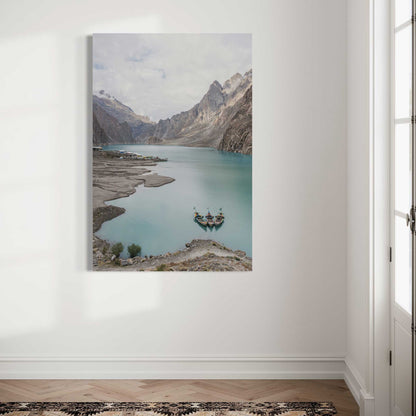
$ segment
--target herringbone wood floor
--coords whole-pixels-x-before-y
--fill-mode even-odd
[[[344,381],[340,380],[0,380],[0,401],[149,401],[241,401],[332,401],[336,407],[340,416],[358,416],[359,412],[356,404]]]

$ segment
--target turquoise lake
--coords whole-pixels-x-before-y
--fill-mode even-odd
[[[232,249],[243,250],[252,257],[252,157],[250,156],[219,151],[208,148],[195,148],[175,146],[133,145],[114,145],[103,148],[132,151],[147,156],[156,156],[168,158],[168,162],[160,162],[148,168],[153,172],[174,178],[175,182],[155,188],[146,188],[142,185],[138,186],[136,192],[128,197],[108,202],[110,204],[125,208],[126,212],[122,215],[104,223],[96,235],[113,243],[121,241],[125,247],[132,243],[138,243],[142,248],[142,255],[156,255],[183,249],[186,243],[194,239],[212,239],[222,243]],[[225,218],[224,224],[218,229],[203,228],[193,221],[194,207],[204,216],[209,209],[214,216],[222,208]],[[123,256],[127,256],[126,248]]]

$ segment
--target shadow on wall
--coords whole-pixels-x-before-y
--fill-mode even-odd
[[[281,3],[287,13],[279,17],[281,25],[276,25],[276,13],[271,13],[274,2],[213,2],[202,8],[199,2],[183,0],[179,8],[176,2],[162,1],[153,3],[124,0],[115,5],[109,0],[77,2],[42,1],[28,13],[22,13],[22,1],[5,0],[8,12],[0,15],[0,92],[1,143],[0,162],[2,202],[0,206],[0,320],[0,358],[11,354],[16,356],[91,355],[129,355],[254,354],[300,354],[343,355],[345,346],[345,273],[343,232],[328,233],[328,225],[344,218],[344,174],[340,164],[344,159],[342,130],[343,100],[334,100],[342,90],[343,49],[339,47],[341,35],[328,37],[328,31],[336,33],[340,24],[329,17],[339,15],[339,2],[328,2],[325,13],[314,5],[305,3],[305,13],[301,16],[291,2]],[[184,26],[189,33],[229,28],[231,10],[234,16],[232,30],[256,32],[256,45],[267,45],[277,26],[294,44],[277,35],[280,56],[254,48],[259,70],[256,82],[257,97],[269,97],[257,113],[255,127],[263,137],[253,164],[260,162],[261,169],[255,169],[255,182],[269,185],[254,188],[255,209],[253,243],[260,243],[261,249],[255,255],[255,272],[244,274],[155,273],[149,274],[87,272],[91,259],[91,38],[83,35],[104,32],[179,32]],[[304,61],[314,62],[308,77],[304,77]],[[277,138],[271,119],[281,124],[282,134]],[[275,217],[277,233],[270,232],[270,217]],[[321,115],[329,111],[326,124],[322,126]],[[305,123],[298,123],[298,113],[305,114]],[[320,88],[328,77],[331,88]],[[275,194],[266,189],[280,189]]]
[[[138,276],[134,273],[85,273],[92,265],[92,162],[91,146],[92,138],[92,36],[80,37],[75,41],[64,33],[59,35],[35,34],[0,40],[0,53],[11,58],[2,69],[9,78],[3,87],[4,97],[12,97],[0,103],[1,114],[5,115],[3,149],[0,155],[3,170],[2,195],[10,203],[0,206],[2,233],[7,238],[1,242],[1,265],[0,300],[1,310],[9,316],[0,323],[0,356],[12,351],[17,355],[37,354],[50,355],[57,351],[61,354],[138,353],[169,353],[187,354],[196,348],[201,352],[218,347],[221,353],[229,349],[236,353],[232,340],[234,331],[241,331],[235,324],[241,317],[231,307],[236,301],[232,287],[248,278],[228,275],[221,297],[215,306],[209,303],[205,293],[222,289],[217,280],[209,276],[199,276],[195,282],[189,282],[190,273],[183,277],[163,276],[158,273]],[[141,30],[160,31],[160,22],[153,16],[143,19]],[[197,314],[190,316],[189,309],[211,311],[205,315],[206,322]],[[164,325],[163,330],[157,327],[158,322],[171,322],[171,311],[175,311],[175,325]],[[187,293],[174,284],[180,279],[187,279]],[[249,303],[253,294],[247,292],[237,300]],[[182,348],[188,333],[193,335],[186,340],[187,351]],[[229,310],[227,317],[221,316],[222,310]],[[247,347],[241,344],[241,352],[247,352]],[[86,231],[87,246],[81,233]],[[182,299],[181,304],[175,304],[175,299]]]
[[[175,283],[179,278],[162,277],[160,273],[140,276],[136,273],[85,273],[92,262],[92,184],[91,159],[92,81],[91,74],[92,36],[78,39],[75,50],[71,39],[58,39],[45,35],[20,41],[17,53],[26,53],[26,58],[51,60],[49,69],[39,81],[39,89],[31,104],[24,107],[8,107],[10,128],[19,128],[22,112],[26,114],[24,120],[32,124],[32,136],[22,133],[23,160],[14,158],[15,142],[6,143],[7,150],[12,156],[10,160],[2,156],[16,174],[13,181],[8,174],[6,196],[12,203],[2,209],[4,221],[7,235],[16,236],[7,248],[10,254],[1,259],[3,280],[0,296],[3,311],[7,310],[10,319],[1,321],[1,351],[11,351],[17,355],[55,355],[57,350],[61,355],[82,354],[124,354],[137,355],[138,351],[151,354],[166,353],[188,354],[196,349],[202,351],[216,338],[220,352],[232,348],[231,341],[238,317],[231,309],[226,320],[219,311],[228,309],[235,300],[230,286],[224,291],[217,310],[210,304],[204,294],[218,288],[210,276],[198,277],[199,285],[202,279],[206,283],[204,292],[191,282],[186,294]],[[189,317],[188,310],[209,310],[206,323],[195,315]],[[70,98],[79,93],[69,90],[75,85],[85,85],[84,94],[75,100]],[[175,324],[158,328],[157,322],[170,322],[175,309]],[[50,49],[59,50],[56,60],[49,58]],[[73,79],[59,79],[59,74],[72,74]],[[16,76],[23,77],[28,68],[24,66]],[[216,314],[216,326],[206,331]],[[174,301],[183,298],[184,309]],[[86,232],[87,247],[82,241],[86,238],[79,233]],[[83,71],[76,67],[81,63],[85,65]],[[184,337],[188,347],[187,351],[183,349]],[[228,333],[230,338],[225,340],[222,333]],[[54,90],[52,85],[59,85],[61,90]],[[229,276],[227,287],[234,279]]]

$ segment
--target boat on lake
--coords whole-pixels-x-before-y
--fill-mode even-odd
[[[205,217],[201,215],[198,211],[195,211],[194,216],[194,221],[198,223],[200,225],[204,227],[210,227],[210,228],[214,227],[214,226],[219,228],[223,223],[225,218],[223,214],[221,208],[220,211],[215,217],[208,211],[207,215]]]
[[[202,216],[196,211],[195,210],[194,219],[200,226],[206,227],[208,224],[207,220],[205,220],[203,216]]]
[[[215,225],[214,220],[214,218],[210,212],[208,211],[207,215],[204,217],[208,220],[207,221],[209,227],[213,227]]]
[[[220,210],[219,214],[216,215],[214,221],[216,227],[220,227],[223,224],[224,220],[224,216],[222,212],[222,210]]]

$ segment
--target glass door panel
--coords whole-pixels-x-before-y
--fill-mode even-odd
[[[400,212],[404,215],[408,213],[411,203],[411,157],[410,148],[411,135],[410,124],[407,123],[403,124],[396,124],[395,131],[395,210]]]
[[[409,233],[409,229],[404,218],[396,216],[395,223],[395,271],[395,302],[406,311],[410,314],[411,312],[411,259],[411,237]]]
[[[393,112],[394,127],[392,140],[394,157],[392,159],[392,182],[394,190],[392,194],[392,225],[393,229],[391,233],[393,253],[391,272],[392,279],[391,314],[391,342],[392,356],[391,379],[391,415],[396,416],[415,416],[412,409],[412,387],[409,382],[412,378],[412,288],[415,235],[411,231],[407,223],[414,203],[412,193],[412,180],[415,173],[413,167],[413,148],[414,132],[412,100],[413,70],[413,41],[414,25],[411,18],[414,0],[395,0],[395,6],[393,54],[394,62],[392,69],[394,73],[392,87],[394,91],[392,98],[394,99]]]
[[[412,66],[412,28],[410,24],[404,28],[398,31],[395,35],[395,115],[395,119],[409,118],[411,113],[411,106]]]
[[[395,26],[397,27],[409,21],[411,17],[412,1],[413,0],[396,0],[395,9]]]

